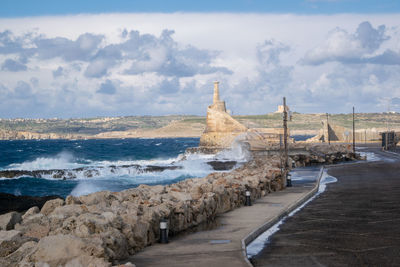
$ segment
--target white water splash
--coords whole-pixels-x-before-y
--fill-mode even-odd
[[[70,169],[77,168],[85,166],[85,165],[77,163],[75,159],[71,153],[67,152],[62,152],[53,157],[39,157],[34,160],[21,163],[17,163],[9,165],[6,169],[17,170],[40,170],[61,169]]]
[[[102,190],[103,189],[95,185],[95,183],[88,181],[80,181],[76,187],[74,188],[70,194],[70,195],[75,196],[87,195],[91,193],[97,192]]]
[[[213,161],[231,161],[244,162],[250,158],[248,151],[236,142],[231,149],[224,150],[217,154],[185,153],[173,158],[168,158],[145,160],[134,160],[96,161],[76,158],[71,153],[65,152],[60,153],[52,157],[39,157],[34,160],[16,164],[12,164],[5,168],[7,170],[24,170],[28,171],[47,170],[55,170],[48,174],[41,174],[41,177],[51,180],[55,179],[60,180],[60,178],[52,178],[60,176],[57,170],[62,170],[62,178],[79,180],[78,183],[71,193],[76,196],[88,194],[102,190],[120,190],[120,188],[126,188],[133,187],[139,184],[164,184],[194,177],[204,177],[213,172],[213,168],[206,162]],[[147,167],[145,166],[178,167],[175,169],[167,169],[163,171],[144,172],[140,169]]]
[[[226,149],[216,154],[215,158],[219,160],[232,160],[240,162],[244,162],[248,161],[251,157],[251,153],[248,150],[239,140],[235,140],[229,149]]]

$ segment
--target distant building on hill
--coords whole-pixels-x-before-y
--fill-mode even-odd
[[[284,111],[284,106],[282,105],[278,105],[278,110],[273,113],[283,113]],[[286,112],[290,113],[288,112],[290,112],[289,106],[286,105]]]

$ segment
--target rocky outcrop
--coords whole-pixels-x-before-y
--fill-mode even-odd
[[[19,223],[22,219],[21,216],[22,215],[17,212],[13,211],[2,215],[0,215],[0,230],[10,230],[14,228],[15,224]]]
[[[215,218],[219,214],[229,211],[245,203],[245,191],[250,191],[253,199],[264,196],[272,191],[281,190],[283,181],[281,174],[279,156],[272,156],[254,155],[253,159],[242,166],[230,172],[213,173],[203,178],[188,179],[175,184],[151,186],[141,185],[137,188],[116,192],[103,191],[80,197],[68,196],[65,201],[54,200],[47,202],[40,211],[33,208],[23,215],[21,222],[16,224],[11,237],[5,235],[4,240],[24,240],[16,241],[18,245],[4,251],[0,259],[0,264],[7,266],[16,266],[15,259],[29,266],[39,262],[53,266],[110,266],[112,262],[116,262],[157,241],[159,236],[159,223],[161,219],[167,219],[169,227],[169,231],[172,235]]]
[[[31,238],[26,237],[22,235],[21,231],[11,230],[9,231],[0,231],[0,258],[5,257],[17,250],[21,245],[29,241],[31,241]],[[0,262],[1,264],[1,259]]]

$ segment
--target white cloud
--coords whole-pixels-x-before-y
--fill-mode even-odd
[[[0,90],[7,99],[0,108],[2,116],[62,117],[79,116],[162,114],[205,114],[207,105],[212,101],[212,80],[221,80],[221,94],[234,114],[259,114],[274,111],[285,95],[293,110],[304,112],[348,112],[353,104],[367,111],[379,111],[381,98],[400,98],[399,78],[400,56],[398,14],[382,15],[369,15],[345,14],[326,16],[312,16],[261,14],[176,13],[172,14],[112,14],[10,19],[0,19]]]
[[[301,61],[306,64],[315,65],[322,64],[327,62],[334,61],[345,63],[355,63],[390,64],[388,65],[400,64],[400,55],[397,53],[389,49],[385,50],[382,54],[375,54],[384,42],[390,39],[390,37],[386,35],[386,29],[385,25],[379,25],[376,29],[367,21],[360,23],[355,33],[351,34],[341,28],[337,28],[330,32],[326,40],[320,45],[307,52],[305,56]]]

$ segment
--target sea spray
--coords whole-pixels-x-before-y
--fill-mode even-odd
[[[97,186],[91,181],[79,181],[78,185],[71,191],[70,195],[75,196],[87,195],[88,194],[100,191],[103,189],[98,186]]]
[[[240,162],[244,162],[248,161],[251,157],[251,153],[243,143],[238,140],[240,139],[235,139],[235,141],[234,141],[229,149],[222,150],[222,151],[216,154],[215,158],[219,160],[234,160]]]
[[[14,153],[16,145],[22,146],[25,151],[38,151],[39,156],[33,158],[34,153],[21,163],[12,163],[2,167],[0,171],[15,170],[23,171],[23,175],[15,176],[12,182],[0,179],[0,191],[11,193],[18,192],[22,195],[48,195],[57,194],[63,196],[70,194],[80,195],[94,192],[101,190],[119,191],[130,188],[136,187],[141,184],[153,185],[158,184],[169,184],[189,178],[198,178],[203,177],[216,170],[207,162],[215,161],[234,161],[240,163],[245,162],[249,157],[248,151],[238,143],[234,143],[231,148],[216,154],[184,153],[187,147],[192,146],[195,139],[180,139],[136,140],[117,140],[57,141],[22,141],[12,142],[14,146],[10,153]],[[59,144],[61,152],[45,154],[55,150]],[[15,181],[17,177],[24,178],[19,182]],[[176,154],[166,153],[167,149],[172,151]],[[142,157],[146,154],[155,156],[152,157]],[[31,186],[22,186],[21,181]],[[129,154],[126,146],[130,146],[131,150]],[[123,150],[118,158],[118,150]],[[167,156],[160,156],[160,151],[166,151],[161,154]],[[151,166],[158,167],[153,171]],[[19,154],[14,157],[26,156]]]
[[[85,166],[85,164],[78,163],[72,153],[67,151],[63,151],[52,157],[39,157],[32,161],[28,161],[21,163],[17,163],[11,164],[4,169],[19,170],[39,170],[62,169],[68,169],[77,168]]]
[[[99,179],[85,179],[79,182],[77,186],[72,190],[71,195],[78,196],[84,195],[102,190],[110,190],[110,185],[106,184],[107,177],[118,176],[118,180],[114,180],[114,183],[123,183],[124,181],[128,184],[133,184],[137,185],[144,184],[152,185],[159,184],[168,184],[177,182],[189,178],[201,178],[215,171],[207,162],[213,160],[240,160],[242,163],[247,156],[246,151],[238,146],[234,146],[232,152],[230,148],[216,155],[212,154],[190,153],[181,154],[176,157],[177,158],[160,160],[156,159],[150,161],[118,162],[115,164],[119,167],[114,170],[113,175],[108,174],[106,175],[107,168],[103,169]],[[120,167],[125,164],[133,164],[151,164],[167,166],[170,165],[179,166],[180,168],[172,170],[167,169],[159,173],[150,172],[144,173],[137,173],[133,175],[126,168]],[[102,162],[102,164],[112,164],[115,162]]]

